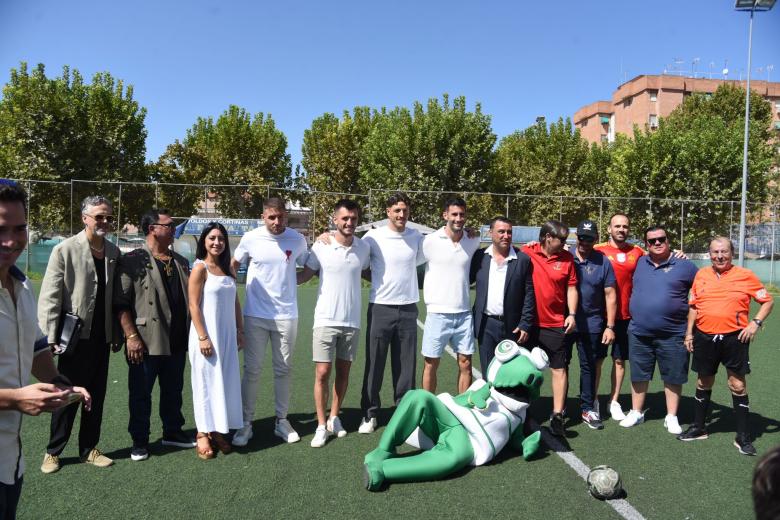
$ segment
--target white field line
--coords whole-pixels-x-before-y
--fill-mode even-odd
[[[590,468],[571,451],[567,450],[565,446],[545,429],[541,429],[538,423],[534,420],[529,418],[528,423],[532,430],[540,430],[543,442],[585,481],[587,482],[587,478]],[[627,520],[645,520],[642,514],[637,511],[627,500],[623,499],[605,500],[605,502],[610,506],[621,516]],[[444,349],[452,358],[457,359],[456,354],[448,344]],[[475,368],[472,368],[472,373],[475,378],[482,378],[481,372]],[[424,323],[418,319],[417,324],[420,329],[424,331]]]

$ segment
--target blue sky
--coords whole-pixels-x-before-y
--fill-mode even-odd
[[[76,68],[88,79],[97,71],[107,71],[135,87],[135,99],[147,109],[147,158],[154,161],[173,140],[183,138],[198,116],[217,116],[231,104],[271,115],[287,137],[294,165],[300,160],[303,131],[324,112],[340,113],[357,105],[394,107],[433,97],[465,95],[470,107],[480,101],[499,138],[533,123],[539,114],[551,120],[572,115],[580,107],[595,100],[608,99],[620,82],[640,74],[658,74],[670,65],[689,71],[698,57],[698,72],[720,71],[727,62],[731,78],[737,78],[747,67],[748,14],[734,11],[732,0],[688,0],[561,2],[479,1],[291,1],[287,2],[107,1],[0,0],[0,82],[5,83],[18,62],[44,63],[50,76],[60,75],[63,64]],[[775,65],[771,80],[780,81],[780,9],[778,5],[772,12],[756,14],[753,39],[753,78],[766,79],[766,65]]]

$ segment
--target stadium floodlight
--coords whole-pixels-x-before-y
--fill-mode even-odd
[[[752,48],[752,39],[753,17],[755,11],[767,11],[773,8],[776,0],[736,0],[735,9],[742,11],[746,10],[750,12],[748,48],[748,58],[746,92],[745,124],[743,154],[743,164],[740,219],[740,227],[738,257],[738,266],[744,266],[745,243],[746,213],[746,206],[748,163],[749,122],[750,110],[750,87]],[[774,249],[771,254],[774,255]]]

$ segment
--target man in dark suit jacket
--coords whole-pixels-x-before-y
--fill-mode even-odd
[[[522,344],[526,342],[535,317],[535,300],[533,283],[531,274],[533,268],[529,257],[512,246],[512,221],[503,217],[496,217],[490,222],[491,246],[477,251],[472,259],[470,275],[470,283],[476,283],[476,296],[473,309],[473,320],[475,336],[479,343],[480,362],[483,373],[494,356],[495,347],[501,340],[512,339]]]

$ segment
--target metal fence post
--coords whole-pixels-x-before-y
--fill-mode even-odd
[[[598,222],[599,230],[601,230],[603,225],[602,223],[603,221],[603,198],[599,198],[599,220]]]
[[[159,182],[157,181],[155,181],[155,207],[159,207]]]
[[[563,196],[560,196],[559,203],[559,221],[562,222],[563,220]]]
[[[680,250],[684,252],[684,221],[685,217],[684,210],[684,202],[681,202],[681,218],[680,231],[681,235],[680,236]]]
[[[729,239],[733,241],[733,219],[734,205],[734,201],[731,201],[730,206],[730,213],[729,234]]]
[[[509,217],[510,205],[510,197],[508,194],[506,198],[506,203],[505,216],[508,220]]]
[[[73,206],[74,202],[73,197],[73,181],[71,178],[70,183],[70,207],[69,205],[70,212],[69,210],[70,216],[70,234],[72,237],[73,233]]]
[[[30,238],[30,230],[31,228],[29,221],[26,229],[27,239],[26,251],[25,266],[25,274],[29,274],[30,270],[30,249],[31,245]],[[28,202],[29,202],[28,213],[30,213],[29,210],[32,206],[32,185],[30,181],[28,181],[27,191],[28,195]]]
[[[776,223],[777,205],[771,207],[771,215],[772,219],[771,223],[772,235],[771,242],[770,265],[770,284],[774,284],[775,251],[776,231]]]
[[[117,216],[117,225],[120,226],[122,225],[121,215],[122,211],[122,193],[123,189],[122,188],[123,186],[120,182],[119,187],[118,193]],[[117,231],[117,242],[118,240],[118,236],[121,231],[121,226]]]

